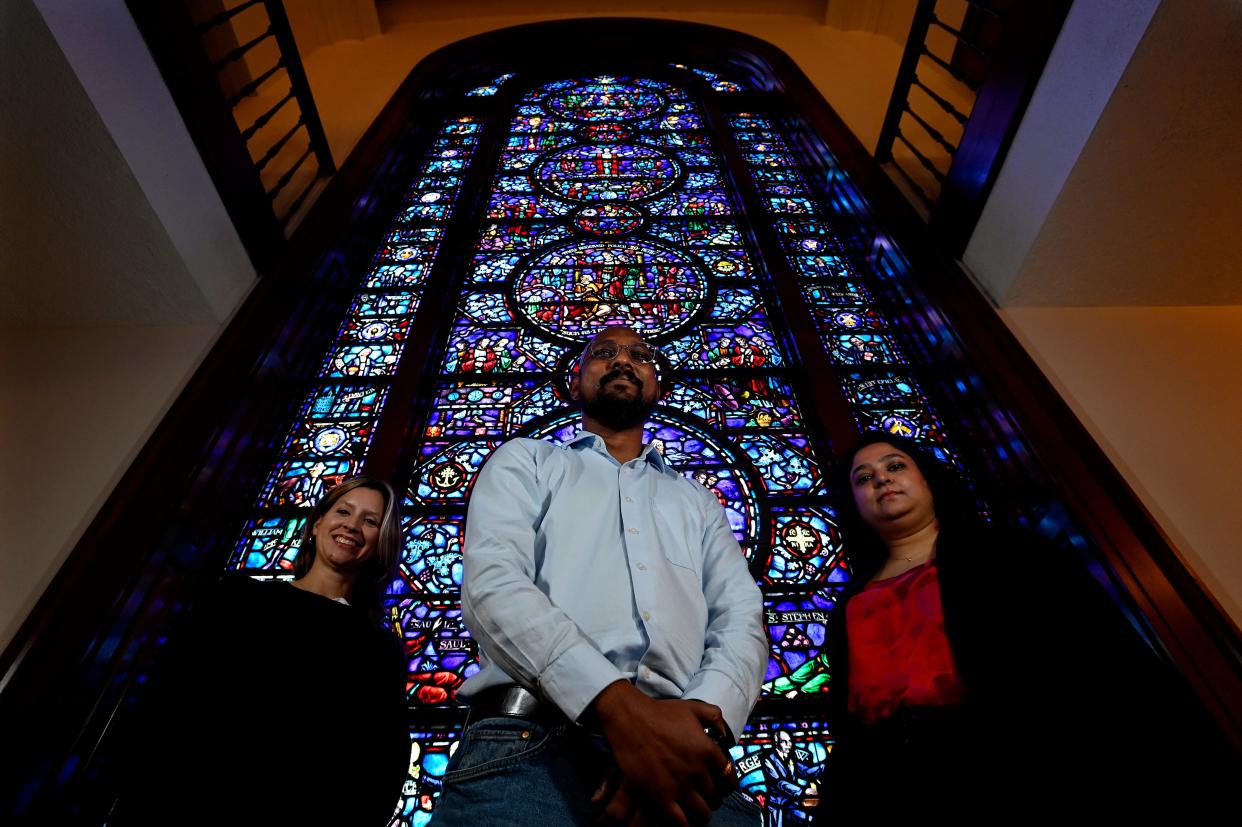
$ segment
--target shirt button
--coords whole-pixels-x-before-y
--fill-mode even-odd
[[[648,568],[642,563],[638,563],[637,566],[638,570],[643,571],[644,571]]]
[[[642,619],[645,621],[649,621],[651,617],[650,612],[644,611],[642,614]],[[644,673],[649,675],[649,669]]]
[[[644,667],[642,670],[642,676],[646,679],[652,679],[652,673],[649,668]]]
[[[628,528],[628,533],[632,535],[637,535],[639,532],[639,530],[635,528],[630,528],[629,530]]]
[[[633,502],[633,501],[632,497],[628,496],[627,496],[624,498],[626,502]]]

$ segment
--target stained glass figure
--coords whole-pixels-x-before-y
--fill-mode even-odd
[[[329,489],[345,479],[358,473],[361,465],[356,460],[344,459],[315,459],[302,461],[283,462],[276,469],[265,486],[261,501],[266,505],[282,505],[311,506]]]
[[[537,168],[534,182],[548,194],[576,202],[603,201],[635,201],[661,193],[673,187],[681,173],[680,165],[674,157],[657,148],[644,145],[605,144],[571,147],[553,154]]]
[[[812,823],[811,814],[819,803],[819,787],[827,770],[833,742],[825,724],[816,722],[802,723],[760,720],[751,722],[739,738],[739,744],[729,752],[740,778],[740,789],[743,795],[760,805],[764,811],[764,824],[768,827]]]
[[[579,241],[556,247],[534,258],[521,274],[515,287],[517,307],[528,321],[552,336],[579,340],[608,324],[626,323],[644,336],[657,337],[683,327],[700,306],[707,289],[694,263],[687,256],[670,247],[650,241],[617,242],[603,241]]]
[[[545,103],[549,113],[584,123],[621,122],[637,120],[650,116],[660,110],[665,102],[657,92],[627,84],[610,77],[601,77],[592,82],[573,84],[562,90],[555,90]]]

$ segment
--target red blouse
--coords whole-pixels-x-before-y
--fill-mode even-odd
[[[868,724],[892,716],[900,706],[943,706],[961,704],[963,691],[944,630],[944,620],[936,565],[933,561],[913,568],[897,576],[869,584],[846,604],[849,669],[849,710]]]

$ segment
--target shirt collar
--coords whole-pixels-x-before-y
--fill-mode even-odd
[[[579,430],[578,434],[565,445],[573,449],[589,447],[599,453],[609,456],[605,441],[600,435],[584,430]],[[643,447],[638,458],[645,460],[661,472],[667,468],[663,455],[655,443],[647,442]]]

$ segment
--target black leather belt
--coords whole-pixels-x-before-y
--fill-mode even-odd
[[[486,718],[497,717],[512,717],[550,726],[565,724],[571,722],[557,706],[543,699],[521,686],[512,685],[492,688],[479,693],[471,702],[467,721],[467,725]]]

